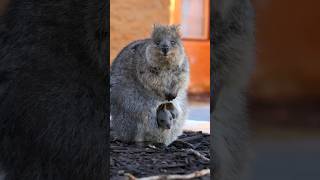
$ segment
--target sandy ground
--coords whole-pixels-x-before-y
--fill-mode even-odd
[[[185,125],[184,126],[184,130],[199,131],[205,132],[206,133],[210,133],[210,122],[208,121],[209,122],[203,121],[199,121],[187,120]]]
[[[199,103],[194,102],[190,103],[189,111],[187,120],[184,127],[185,130],[200,131],[207,133],[210,133],[210,107],[209,103]]]

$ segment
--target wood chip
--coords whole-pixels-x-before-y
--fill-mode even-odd
[[[126,173],[125,176],[127,176],[129,180],[179,180],[186,180],[191,179],[208,175],[210,175],[210,169],[203,169],[203,170],[192,172],[194,173],[183,175],[177,175],[179,174],[171,175],[161,175],[146,177],[141,178],[137,178],[131,174],[130,173]]]

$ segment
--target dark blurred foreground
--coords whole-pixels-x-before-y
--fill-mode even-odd
[[[253,142],[253,150],[252,179],[255,180],[301,180],[316,180],[320,179],[320,110],[320,103],[312,102],[304,102],[300,101],[295,103],[263,103],[252,102],[250,106],[250,111]]]
[[[310,0],[303,1],[299,0],[252,0],[256,11],[256,68],[249,91],[250,101],[249,105],[250,123],[253,132],[253,153],[254,159],[252,172],[253,174],[252,180],[320,180],[320,174],[320,60],[320,26],[319,21],[320,13],[319,9],[320,1]]]

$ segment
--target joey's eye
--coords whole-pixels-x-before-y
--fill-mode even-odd
[[[160,41],[158,40],[156,41],[155,42],[156,45],[160,45]]]
[[[171,45],[175,45],[176,43],[176,42],[172,40],[171,43]]]

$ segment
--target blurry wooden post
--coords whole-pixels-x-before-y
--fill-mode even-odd
[[[110,0],[110,63],[123,48],[131,42],[140,39],[149,38],[153,27],[153,24],[157,23],[162,24],[169,24],[169,4],[170,0],[158,0],[154,1],[148,0]]]
[[[209,94],[210,88],[210,38],[209,34],[210,30],[209,23],[209,6],[210,8],[209,0],[170,0],[170,24],[180,24],[185,49],[189,58],[190,65],[191,75],[189,90],[190,94]]]
[[[284,1],[272,0],[262,1],[254,0],[256,15],[257,62],[256,65],[256,71],[253,78],[250,94],[253,98],[261,102],[277,103],[311,101],[320,100],[320,73],[319,69],[320,65],[320,22],[320,10],[319,12],[320,1],[282,0]]]
[[[10,0],[1,0],[0,3],[0,15],[3,15],[5,13],[10,2]]]

